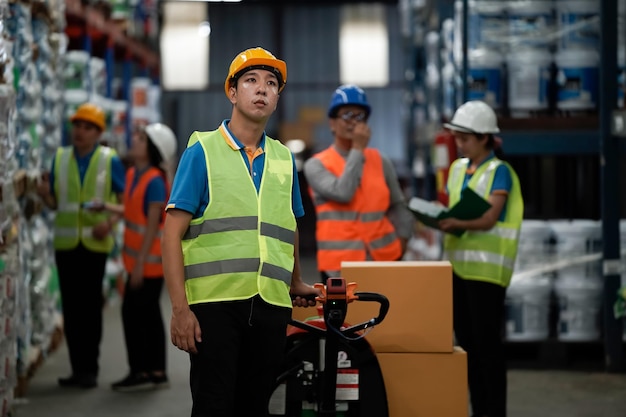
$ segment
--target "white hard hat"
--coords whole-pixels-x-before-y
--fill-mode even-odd
[[[177,150],[177,140],[175,135],[169,127],[160,123],[153,123],[146,126],[145,131],[148,136],[159,152],[164,162],[170,162],[174,157]]]
[[[466,102],[458,108],[450,122],[443,125],[450,130],[462,132],[484,134],[500,132],[497,123],[497,118],[495,113],[491,107],[482,101],[475,100]]]

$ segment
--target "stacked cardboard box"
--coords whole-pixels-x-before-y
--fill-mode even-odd
[[[285,121],[280,124],[279,129],[279,134],[278,138],[284,143],[290,140],[298,139],[304,141],[307,149],[314,149],[316,145],[316,129],[328,122],[324,107],[314,106],[303,106],[299,108],[297,121]]]
[[[449,262],[343,262],[341,275],[349,282],[356,282],[358,286],[356,291],[373,292],[385,295],[390,301],[389,311],[384,321],[365,337],[375,351],[384,377],[390,417],[460,417],[468,415],[467,366],[466,355],[462,349],[453,346],[452,301],[452,270]],[[346,322],[352,324],[361,323],[378,315],[378,303],[354,302],[349,305]],[[313,309],[296,308],[293,317],[299,319],[315,315]]]

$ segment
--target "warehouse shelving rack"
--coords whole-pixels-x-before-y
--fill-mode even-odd
[[[620,244],[619,229],[620,207],[620,178],[620,160],[626,152],[626,139],[615,135],[612,129],[614,118],[624,116],[616,108],[618,87],[617,80],[617,3],[613,0],[598,0],[600,4],[600,25],[601,31],[599,105],[597,112],[574,117],[542,117],[530,119],[514,119],[502,116],[499,120],[505,153],[510,156],[558,156],[562,155],[585,156],[597,156],[599,160],[600,193],[599,210],[602,221],[603,243],[603,255],[602,266],[604,282],[603,299],[603,344],[606,370],[610,372],[622,372],[626,369],[622,336],[622,321],[614,318],[612,309],[620,283]],[[468,28],[468,0],[463,0],[463,21],[463,58],[460,70],[461,94],[457,95],[457,107],[468,98],[467,76],[468,72]],[[444,0],[431,7],[430,13],[437,13],[439,22],[454,17],[454,0]],[[410,116],[408,121],[410,134],[409,155],[413,156],[417,147],[414,132],[418,122],[415,117]],[[411,71],[424,70],[419,65],[422,61],[414,56],[424,53],[421,45],[410,50]],[[422,79],[416,76],[408,85],[412,95],[423,88]],[[412,112],[424,104],[413,100],[411,104]],[[428,18],[421,21],[428,22]]]
[[[159,84],[160,68],[160,58],[157,45],[153,42],[136,38],[127,34],[127,23],[114,20],[107,16],[107,11],[99,7],[97,3],[93,5],[85,5],[79,0],[66,0],[66,16],[67,26],[65,31],[69,38],[69,49],[75,49],[87,51],[90,55],[99,57],[104,59],[106,64],[106,97],[120,99],[130,102],[131,82],[134,76],[149,77],[155,84]],[[115,73],[121,73],[121,96],[115,98],[112,83]],[[131,106],[129,106],[126,116],[126,135],[128,146],[131,136]]]

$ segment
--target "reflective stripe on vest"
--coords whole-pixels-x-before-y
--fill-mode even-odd
[[[360,184],[349,203],[340,203],[325,199],[311,190],[312,198],[316,208],[317,222],[316,228],[318,268],[322,271],[337,271],[341,269],[341,262],[365,260],[369,258],[379,261],[388,261],[397,260],[402,254],[401,244],[390,221],[386,216],[390,203],[390,192],[385,180],[381,156],[375,149],[364,149],[365,161]],[[315,155],[329,172],[338,177],[342,175],[345,167],[345,160],[333,146]]]
[[[131,190],[136,174],[136,168],[130,168],[126,175],[126,187],[124,195],[124,243],[122,254],[125,268],[128,273],[132,273],[144,242],[148,224],[148,218],[144,211],[144,205],[147,188],[153,179],[163,176],[162,172],[155,167],[151,167],[140,175],[134,188]],[[161,252],[161,235],[164,220],[162,215],[159,223],[158,230],[151,244],[149,251],[144,260],[143,269],[143,277],[150,278],[158,278],[163,276]],[[166,193],[170,193],[166,183]]]
[[[72,147],[58,148],[55,158],[55,179],[54,188],[56,193],[57,209],[54,224],[54,248],[60,250],[68,250],[77,247],[80,241],[89,251],[109,253],[112,249],[114,243],[113,236],[109,235],[100,241],[93,237],[93,226],[106,221],[108,214],[103,212],[99,213],[81,209],[81,203],[97,199],[106,202],[116,202],[116,198],[111,189],[111,159],[115,155],[115,151],[107,147],[97,146],[92,155],[81,185],[77,162],[74,156],[74,151]]]
[[[206,302],[246,299],[258,294],[270,304],[285,307],[292,307],[289,291],[293,270],[296,223],[292,208],[293,167],[291,153],[284,145],[266,136],[265,143],[265,164],[260,188],[258,194],[248,168],[239,150],[234,150],[224,141],[222,129],[212,132],[194,133],[203,148],[207,169],[210,200],[203,216],[192,220],[182,242],[185,276],[185,286],[188,302],[192,304]]]
[[[147,230],[145,226],[132,223],[128,222],[125,222],[124,227],[138,234],[145,234]],[[162,230],[158,230],[156,234],[157,238],[162,236]]]
[[[519,232],[523,216],[523,203],[518,176],[507,163],[495,158],[479,166],[467,185],[484,198],[488,200],[496,171],[501,164],[505,164],[510,171],[512,179],[512,187],[507,198],[504,221],[498,221],[492,229],[485,231],[468,231],[460,237],[449,234],[445,235],[444,246],[445,250],[444,257],[450,261],[456,274],[465,279],[489,282],[506,287],[510,282],[517,253]],[[466,171],[469,163],[467,157],[454,162],[451,168],[448,186],[450,197],[450,206],[454,205],[460,198]]]

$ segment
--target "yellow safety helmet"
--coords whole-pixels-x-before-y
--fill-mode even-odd
[[[79,120],[89,122],[93,124],[98,127],[102,131],[104,131],[106,127],[106,117],[104,111],[98,106],[94,104],[90,103],[86,103],[79,106],[74,114],[71,116],[70,121],[73,122]]]
[[[272,53],[260,47],[256,47],[245,50],[238,54],[232,61],[230,65],[228,75],[226,78],[224,86],[226,95],[228,96],[228,91],[231,83],[237,80],[245,71],[256,68],[264,69],[275,73],[278,79],[279,87],[279,94],[283,89],[287,80],[287,67],[285,62],[276,58]]]

